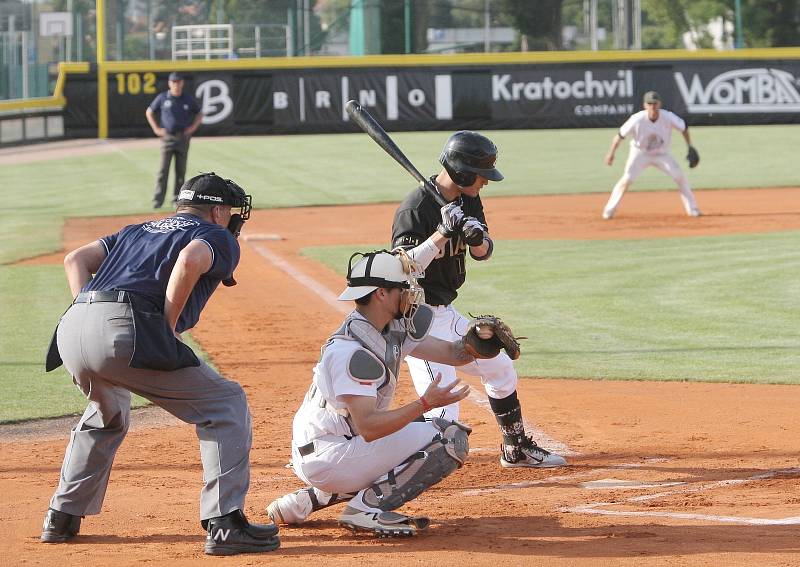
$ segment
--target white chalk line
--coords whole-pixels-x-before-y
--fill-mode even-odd
[[[576,456],[581,454],[573,450],[563,443],[552,438],[543,431],[523,418],[523,422],[527,433],[532,435],[537,444],[546,449],[564,456]],[[473,388],[470,392],[468,399],[480,407],[482,407],[494,415],[491,408],[488,398],[484,391]]]
[[[594,502],[589,504],[558,508],[561,512],[633,517],[660,517],[674,519],[710,521],[725,523],[735,523],[749,525],[795,525],[800,524],[800,516],[793,516],[781,518],[766,518],[690,513],[667,511],[634,511],[610,510],[606,507],[638,503],[663,498],[677,494],[685,494],[703,492],[717,488],[755,482],[780,476],[800,473],[800,468],[790,468],[786,469],[775,469],[743,479],[729,479],[707,483],[697,486],[688,485],[681,489],[631,497],[618,502]]]
[[[268,261],[317,295],[326,303],[343,314],[349,314],[352,310],[350,303],[339,301],[337,296],[321,283],[304,273],[295,266],[264,246],[250,243],[252,247],[263,257]],[[547,435],[540,429],[524,421],[525,428],[530,433],[532,432],[535,439],[543,447],[565,456],[580,455],[565,444],[555,440]],[[491,412],[487,396],[473,388],[468,398],[478,406],[483,407]]]
[[[265,247],[256,245],[252,245],[255,250],[267,260],[271,263],[314,293],[321,299],[336,310],[344,314],[349,314],[352,310],[350,303],[339,301],[337,296],[325,286],[313,278],[305,274],[278,255]]]

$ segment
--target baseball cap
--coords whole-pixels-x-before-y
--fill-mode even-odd
[[[403,264],[399,257],[387,251],[383,250],[374,252],[364,253],[356,252],[350,257],[347,276],[347,286],[337,299],[342,300],[355,300],[367,295],[379,287],[386,288],[410,288],[409,276],[404,269]],[[352,261],[358,256],[363,256],[354,266]]]
[[[651,103],[660,102],[661,98],[658,92],[654,91],[649,91],[644,94],[643,101],[647,104]]]
[[[171,81],[180,81],[184,79],[183,75],[178,72],[171,72],[169,75],[168,80]]]
[[[225,205],[233,207],[243,207],[242,217],[246,219],[244,208],[248,217],[251,206],[251,196],[246,194],[242,188],[232,181],[221,178],[213,172],[198,175],[186,181],[181,188],[177,200],[177,205],[198,204]]]

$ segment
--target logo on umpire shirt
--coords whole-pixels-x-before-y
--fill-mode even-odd
[[[201,224],[197,221],[176,216],[164,219],[147,222],[141,227],[146,231],[152,233],[167,233],[179,230],[184,230],[189,227],[198,226]]]

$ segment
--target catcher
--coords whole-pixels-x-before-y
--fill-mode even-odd
[[[632,135],[629,154],[623,175],[615,185],[603,211],[603,218],[608,220],[613,218],[625,192],[639,175],[648,167],[656,167],[671,177],[678,186],[685,211],[688,216],[697,217],[703,215],[698,208],[687,178],[669,151],[672,128],[680,131],[688,146],[687,160],[691,169],[699,164],[700,157],[696,149],[692,146],[688,127],[683,119],[668,110],[661,109],[661,98],[657,92],[649,91],[644,96],[643,102],[644,110],[638,112],[629,117],[612,140],[610,149],[605,158],[605,163],[609,166],[613,164],[615,153],[621,142],[628,134]]]
[[[347,275],[347,286],[338,299],[355,301],[355,308],[324,345],[308,391],[293,420],[292,467],[306,487],[272,501],[266,511],[276,524],[300,524],[313,512],[343,502],[348,502],[338,519],[339,524],[354,531],[367,531],[383,537],[412,536],[429,525],[429,518],[400,514],[396,510],[462,466],[468,455],[469,428],[457,422],[443,419],[420,420],[424,412],[455,403],[467,396],[470,388],[455,381],[444,386],[439,375],[417,400],[391,410],[401,362],[407,353],[444,364],[463,365],[480,358],[496,356],[504,346],[518,353],[518,346],[510,330],[498,319],[490,317],[475,323],[461,340],[447,343],[428,334],[433,318],[432,309],[421,303],[422,291],[415,278],[418,268],[404,252],[378,251],[351,255]]]

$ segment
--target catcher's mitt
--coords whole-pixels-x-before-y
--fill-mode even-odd
[[[485,359],[492,358],[498,355],[503,348],[512,360],[518,359],[520,355],[520,346],[512,331],[500,318],[490,315],[481,315],[473,318],[468,327],[464,339],[465,350],[476,359]],[[481,338],[481,335],[487,336],[491,330],[491,338]]]
[[[694,146],[688,146],[688,152],[686,158],[689,164],[689,167],[692,168],[696,167],[699,164],[700,158],[699,154]]]

